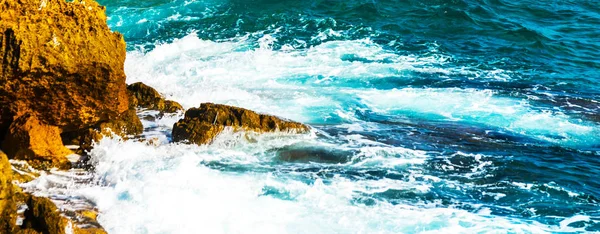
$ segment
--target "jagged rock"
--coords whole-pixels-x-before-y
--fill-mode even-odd
[[[187,110],[184,118],[175,123],[172,131],[173,140],[177,142],[186,141],[197,144],[204,144],[209,143],[220,133],[227,127],[231,127],[236,131],[250,131],[262,133],[265,132],[275,132],[279,131],[295,133],[304,133],[309,131],[309,127],[300,123],[281,119],[277,117],[269,115],[259,114],[251,110],[219,104],[207,103],[202,103],[199,108],[192,108]]]
[[[2,148],[8,156],[10,158],[38,161],[41,163],[47,162],[54,166],[64,168],[68,168],[70,163],[65,156],[74,153],[63,145],[60,135],[61,131],[58,127],[47,125],[38,120],[36,116],[25,114],[17,119],[11,124],[4,141],[2,143]]]
[[[12,231],[14,227],[15,223],[16,215],[16,206],[13,197],[12,171],[11,166],[6,155],[0,150],[0,233],[8,233]]]
[[[105,136],[116,135],[124,139],[128,139],[130,136],[140,135],[143,131],[143,126],[136,113],[135,109],[129,109],[121,115],[118,119],[100,123],[93,127],[74,132],[65,133],[61,135],[65,143],[69,145],[76,145],[80,148],[75,152],[79,154],[84,154],[88,151],[91,150],[93,142],[98,142]]]
[[[0,3],[0,142],[11,141],[1,144],[10,158],[26,155],[26,159],[35,158],[42,161],[63,162],[65,152],[64,147],[58,147],[61,138],[56,135],[61,134],[71,140],[78,138],[99,138],[95,131],[92,135],[90,129],[97,130],[102,134],[108,128],[117,135],[140,134],[143,128],[134,111],[135,106],[129,104],[130,96],[125,82],[124,63],[126,52],[123,37],[119,33],[111,32],[106,23],[105,8],[92,0],[84,1],[77,0],[70,2],[63,0],[7,0]],[[26,115],[36,120],[21,120],[37,126],[26,131],[36,130],[38,135],[44,133],[53,139],[36,143],[40,138],[26,138],[22,130],[20,136],[10,136],[16,121]],[[86,133],[78,137],[78,133]]]
[[[121,34],[111,32],[106,23],[105,7],[98,5],[94,0],[68,2],[64,0],[10,0],[0,3],[0,78],[0,106],[6,106],[13,119],[27,113],[38,116],[39,120],[50,125],[57,126],[66,131],[76,130],[116,118],[128,108],[128,103],[124,71],[125,43]]]
[[[100,123],[97,128],[101,134],[106,135],[113,133],[126,138],[127,135],[137,135],[143,133],[143,126],[136,113],[135,109],[130,109],[123,113],[119,118],[120,119],[113,120],[106,122]]]
[[[26,232],[37,231],[41,233],[56,234],[65,234],[69,233],[78,234],[106,234],[106,231],[95,222],[95,217],[88,217],[83,214],[77,216],[81,219],[91,219],[86,221],[92,220],[93,225],[88,224],[80,227],[77,223],[64,216],[54,202],[47,198],[43,197],[38,197],[25,194],[26,203],[28,208],[25,212],[25,218],[22,229]]]
[[[183,110],[183,107],[178,103],[174,101],[169,100],[165,100],[163,96],[157,91],[155,89],[140,82],[139,82],[128,85],[127,88],[133,98],[129,101],[136,103],[140,107],[149,109],[156,110],[167,113],[172,113]]]

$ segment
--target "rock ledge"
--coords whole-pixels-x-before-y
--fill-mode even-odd
[[[197,144],[205,144],[209,143],[220,133],[227,127],[231,127],[236,131],[250,131],[262,133],[267,132],[279,132],[302,133],[308,132],[310,128],[306,125],[300,123],[282,119],[274,116],[257,113],[247,109],[219,104],[207,103],[202,103],[199,108],[191,108],[186,111],[185,117],[174,124],[172,135],[175,142],[186,142]]]

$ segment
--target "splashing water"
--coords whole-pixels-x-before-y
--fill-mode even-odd
[[[189,108],[207,102],[234,105],[311,124],[313,131],[307,135],[263,134],[224,132],[210,145],[198,146],[169,143],[171,127],[181,117],[181,113],[144,122],[144,138],[158,138],[157,145],[114,138],[102,139],[91,152],[95,169],[75,181],[70,173],[51,172],[23,186],[37,193],[90,201],[100,210],[99,221],[111,233],[525,233],[589,232],[600,231],[600,185],[595,178],[600,172],[600,113],[598,73],[600,44],[596,41],[600,24],[600,8],[585,1],[570,3],[475,1],[390,2],[386,1],[100,1],[107,6],[110,26],[124,34],[129,46],[125,66],[128,83],[142,81]],[[138,115],[157,115],[151,111],[141,111]]]

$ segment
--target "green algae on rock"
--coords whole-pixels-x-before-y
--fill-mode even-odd
[[[179,142],[186,141],[197,144],[205,144],[209,143],[220,133],[227,127],[231,127],[235,131],[250,131],[262,133],[267,132],[278,132],[305,133],[309,131],[309,127],[301,123],[285,120],[274,116],[257,113],[247,109],[219,104],[207,103],[202,103],[199,108],[191,108],[186,111],[185,117],[174,124],[172,134],[174,141]]]

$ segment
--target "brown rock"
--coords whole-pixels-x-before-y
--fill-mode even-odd
[[[90,128],[72,132],[65,133],[61,135],[62,139],[68,144],[73,145],[79,145],[79,150],[75,153],[84,154],[88,151],[91,150],[93,142],[98,142],[105,136],[116,135],[124,139],[129,139],[129,137],[141,134],[143,131],[143,126],[134,109],[129,109],[121,115],[118,119],[100,123]]]
[[[43,197],[37,197],[29,195],[25,195],[28,208],[25,212],[25,218],[22,231],[37,231],[42,233],[55,234],[64,234],[68,233],[81,234],[106,234],[106,231],[95,222],[95,217],[93,223],[87,223],[83,226],[79,226],[78,223],[66,217],[50,199]],[[83,215],[78,215],[77,217],[83,220],[92,218]],[[68,229],[72,232],[67,232]]]
[[[174,101],[169,100],[165,100],[163,96],[157,91],[155,89],[140,82],[130,84],[127,88],[133,98],[129,99],[133,102],[137,102],[137,106],[153,110],[156,110],[167,113],[173,113],[179,111],[183,111],[183,107],[178,103]]]
[[[5,139],[2,143],[2,148],[8,156],[10,158],[29,160],[39,160],[41,163],[48,162],[52,165],[63,168],[68,168],[70,164],[65,156],[74,153],[63,145],[60,135],[61,131],[58,127],[47,125],[38,120],[36,116],[27,114],[20,117],[11,124]]]
[[[3,108],[0,123],[0,129],[15,119],[26,113],[36,116],[43,123],[54,126],[66,131],[72,131],[95,125],[100,122],[115,119],[129,108],[123,66],[125,58],[125,45],[122,35],[111,32],[106,23],[105,8],[92,0],[68,2],[64,0],[7,0],[0,3],[0,104]]]
[[[97,128],[101,134],[105,135],[109,135],[112,133],[116,134],[120,136],[125,137],[128,135],[137,135],[143,133],[143,126],[141,122],[136,113],[135,109],[130,109],[121,114],[119,118],[115,120],[111,120],[111,121],[100,123]]]
[[[227,127],[231,127],[236,131],[243,130],[241,131],[268,132],[275,132],[279,131],[297,133],[304,133],[309,131],[309,127],[300,123],[281,119],[277,117],[269,115],[259,114],[253,111],[241,108],[218,104],[208,103],[202,103],[199,108],[192,108],[186,111],[185,117],[174,124],[173,131],[173,140],[177,142],[186,141],[197,144],[203,144],[210,143],[214,138],[217,135]]]

